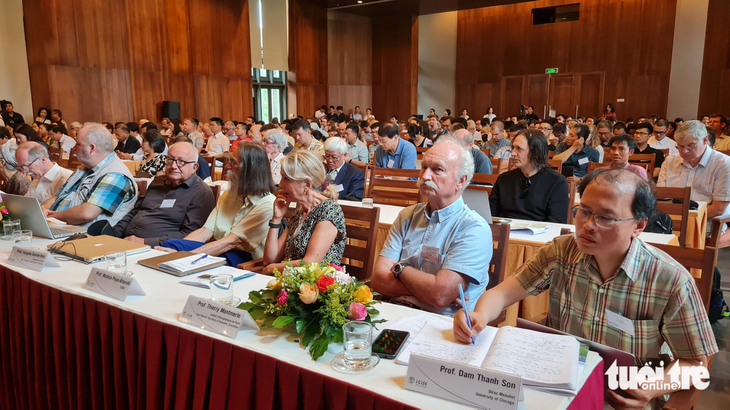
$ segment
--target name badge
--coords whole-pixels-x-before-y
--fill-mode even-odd
[[[389,159],[387,163],[387,168],[393,168],[394,166],[394,159]]]
[[[635,336],[635,331],[633,321],[619,314],[606,309],[605,311],[608,325],[623,332],[628,334],[631,336]]]
[[[163,199],[161,206],[160,204],[160,208],[172,208],[174,205],[176,201],[176,199],[165,199],[164,201]]]
[[[586,157],[585,157],[578,160],[579,165],[584,165],[588,163],[589,161],[590,160]]]
[[[47,251],[34,249],[30,248],[13,246],[7,261],[9,265],[30,269],[36,271],[41,272],[44,267],[60,267],[60,263],[52,257],[52,255]]]
[[[190,295],[179,317],[179,321],[185,323],[195,326],[208,331],[235,339],[239,331],[243,328],[247,328],[255,330],[259,330],[259,326],[247,311],[231,306]]]
[[[440,254],[438,248],[432,246],[422,245],[421,250],[422,261],[426,261],[436,265],[440,265]]]
[[[84,285],[84,288],[98,294],[108,296],[121,301],[125,301],[128,295],[139,296],[145,296],[146,294],[134,277],[116,273],[106,270],[93,267]]]
[[[335,186],[335,191],[339,193],[340,192],[344,190],[343,185],[341,184],[339,184]]]

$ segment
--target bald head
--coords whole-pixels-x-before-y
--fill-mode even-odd
[[[169,148],[167,157],[168,161],[165,168],[165,174],[174,186],[188,179],[195,173],[198,168],[198,152],[193,144],[186,142],[177,142],[172,145]]]
[[[456,131],[453,135],[456,140],[459,144],[465,148],[470,148],[473,141],[473,134],[466,129],[463,128]]]

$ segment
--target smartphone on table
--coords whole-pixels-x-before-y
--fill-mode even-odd
[[[384,329],[372,344],[372,353],[384,359],[395,359],[398,354],[405,343],[409,335],[409,332],[389,329]]]

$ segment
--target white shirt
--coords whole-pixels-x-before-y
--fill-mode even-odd
[[[222,154],[225,152],[229,151],[230,145],[230,140],[220,132],[215,134],[209,139],[206,147],[206,151],[210,154],[217,155]]]
[[[718,137],[716,137],[715,142],[714,149],[720,151],[725,151],[730,150],[730,136],[726,135],[724,133]]]
[[[695,201],[718,201],[723,202],[730,201],[730,157],[713,150],[708,145],[698,165],[693,168],[679,156],[671,155],[664,160],[659,176],[657,186],[662,187],[679,187],[692,186],[691,199]],[[724,213],[728,212],[727,208]]]
[[[67,135],[63,134],[61,138],[58,142],[62,149],[65,153],[70,153],[70,150],[76,145],[76,141],[74,139]]]
[[[281,161],[284,157],[283,153],[279,153],[275,158],[270,161],[270,165],[272,174],[272,178],[275,184],[278,185],[281,179]]]
[[[661,141],[652,136],[648,141],[648,145],[653,148],[661,150],[664,149],[669,149],[668,155],[680,155],[676,147],[676,142],[670,138],[664,137]]]
[[[160,134],[164,136],[170,136],[172,134],[172,130],[166,129],[162,129],[161,131],[160,129]]]
[[[58,164],[55,164],[46,174],[39,178],[34,178],[31,183],[26,196],[37,198],[42,203],[55,195],[60,189],[73,172],[71,170],[60,167]]]

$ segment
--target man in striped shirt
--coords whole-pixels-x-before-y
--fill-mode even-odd
[[[549,290],[548,325],[559,330],[632,353],[642,365],[650,358],[659,358],[662,345],[666,343],[675,359],[681,359],[681,366],[694,366],[707,363],[707,357],[714,355],[718,349],[701,297],[690,274],[672,258],[638,238],[655,206],[655,199],[647,182],[628,170],[606,170],[591,174],[582,180],[580,187],[581,203],[575,212],[576,235],[560,236],[544,246],[512,276],[482,296],[470,316],[474,329],[469,331],[463,310],[454,317],[454,337],[463,342],[469,342],[469,337],[478,333],[506,307],[527,297]],[[655,398],[671,392],[639,389],[628,391],[632,398],[624,398],[609,390],[606,396],[608,403],[618,408],[630,407],[643,408]],[[615,313],[629,320],[634,330],[632,335],[609,319]]]

